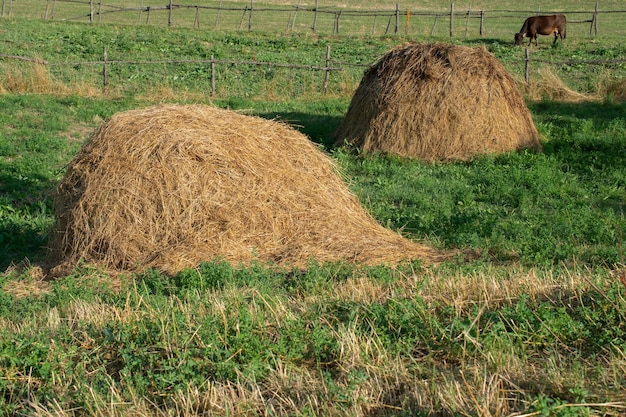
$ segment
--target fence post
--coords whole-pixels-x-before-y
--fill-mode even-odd
[[[318,11],[318,0],[315,0],[314,16],[313,27],[313,31],[316,32],[317,19]]]
[[[168,23],[168,27],[171,26],[172,20],[172,16],[173,0],[170,0],[169,2],[169,6]]]
[[[480,12],[480,35],[481,37],[484,36],[484,12],[482,9]]]
[[[103,49],[103,91],[106,93],[108,85],[108,79],[107,58],[107,50],[105,46]]]
[[[222,4],[222,0],[220,0],[219,6],[216,14],[215,27],[215,29],[217,29],[219,24],[220,12],[221,12]]]
[[[469,21],[471,12],[471,4],[468,8],[468,9],[466,17],[465,37],[466,40],[468,36],[469,25]]]
[[[529,65],[530,61],[529,54],[529,49],[527,48],[525,48],[525,81],[528,86],[529,84]]]
[[[211,96],[213,97],[215,94],[216,89],[215,84],[215,66],[214,55],[211,55]]]
[[[454,7],[454,3],[451,3],[450,8],[450,22],[449,33],[450,37],[453,37],[453,25]]]
[[[408,34],[410,29],[411,12],[410,9],[407,9],[406,15],[405,30],[405,34]]]
[[[140,24],[141,22],[141,17],[143,10],[143,0],[141,2],[139,13],[138,16],[137,24]]]
[[[430,36],[432,37],[434,33],[437,22],[439,16],[437,15],[435,15],[433,25],[431,29]]]
[[[197,26],[198,30],[200,28],[199,15],[199,7],[197,6],[195,6],[196,11],[195,15],[194,26],[195,29]]]
[[[298,0],[298,3],[294,12],[293,19],[291,22],[290,26],[290,30],[293,31],[295,30],[295,23],[298,11],[300,7],[300,0]]]
[[[335,13],[335,22],[334,26],[333,33],[339,34],[340,32],[340,19],[342,12],[340,9],[339,11]]]
[[[248,20],[248,31],[251,31],[252,20],[253,8],[253,0],[250,0],[250,10]]]
[[[246,5],[243,12],[240,22],[239,29],[241,30],[243,26],[243,22],[246,14],[248,10],[248,6]]]
[[[94,12],[93,7],[93,0],[90,0],[90,7],[89,22],[92,23],[93,21],[93,16]]]
[[[594,29],[595,36],[597,36],[598,32],[597,24],[598,10],[598,2],[596,2],[595,5],[594,14],[593,18],[592,25]]]
[[[393,32],[397,34],[399,30],[399,5],[400,4],[396,3],[395,18],[396,22],[395,23],[395,29],[396,30]]]
[[[323,92],[325,93],[327,92],[330,74],[330,52],[331,50],[330,45],[327,45],[326,50],[326,62],[325,75],[323,87]]]

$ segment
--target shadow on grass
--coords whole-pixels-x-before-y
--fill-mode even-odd
[[[333,143],[334,141],[333,137],[334,133],[339,127],[343,120],[343,116],[332,116],[317,114],[309,114],[301,112],[271,112],[258,114],[259,117],[270,119],[276,119],[287,124],[296,129],[308,137],[312,141],[324,146],[328,150],[334,147]]]
[[[575,103],[540,102],[529,105],[537,122],[548,130],[550,137],[544,142],[543,149],[544,153],[561,161],[562,165],[561,169],[591,180],[596,176],[616,175],[626,164],[626,104],[585,102]],[[626,180],[622,178],[621,184],[616,182],[616,186],[625,187]]]
[[[0,272],[5,270],[11,265],[27,259],[33,262],[40,262],[45,256],[45,248],[49,223],[48,219],[52,212],[51,190],[55,187],[48,179],[34,173],[26,175],[20,175],[6,170],[0,177]]]

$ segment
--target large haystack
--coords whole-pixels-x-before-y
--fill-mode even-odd
[[[174,273],[185,267],[194,267],[202,261],[220,258],[236,264],[257,260],[292,267],[304,265],[313,258],[319,261],[347,260],[369,264],[394,263],[406,258],[433,261],[437,256],[433,250],[403,238],[398,234],[382,227],[366,212],[338,175],[336,165],[302,134],[281,123],[206,106],[164,105],[150,108],[119,113],[101,126],[71,163],[65,177],[59,186],[55,205],[57,224],[50,243],[53,276],[66,272],[81,260],[114,271],[136,271],[151,267]]]
[[[429,161],[452,160],[465,160],[477,154],[497,153],[526,148],[540,148],[539,136],[522,96],[513,79],[495,57],[483,48],[473,48],[444,44],[417,44],[400,46],[387,54],[366,72],[354,95],[346,116],[336,135],[336,144],[350,143],[366,151],[380,151]]]

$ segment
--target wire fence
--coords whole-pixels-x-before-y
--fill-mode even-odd
[[[320,33],[344,34],[417,34],[435,36],[468,36],[472,33],[482,37],[489,33],[497,34],[503,31],[509,31],[528,15],[538,14],[540,10],[486,10],[458,9],[453,2],[446,11],[433,11],[413,10],[398,3],[393,7],[374,10],[354,10],[332,7],[320,7],[317,0],[311,8],[299,5],[279,6],[257,5],[254,0],[236,2],[217,0],[212,4],[187,4],[182,0],[175,3],[171,0],[162,0],[166,4],[146,5],[143,0],[135,6],[128,6],[128,2],[123,2],[118,5],[98,0],[54,0],[38,1],[34,7],[27,1],[2,0],[1,17],[28,17],[39,16],[44,19],[74,21],[145,24],[161,25],[221,30],[298,31],[308,31]],[[595,8],[588,10],[558,11],[568,16],[568,24],[582,24],[589,36],[598,36],[604,23],[611,32],[616,28],[626,28],[626,10],[601,10],[599,3],[595,3]],[[549,10],[541,14],[551,14]]]
[[[111,87],[127,87],[130,81],[126,79],[116,79],[110,76],[112,69],[122,66],[136,66],[147,67],[161,65],[177,65],[180,72],[180,65],[192,65],[196,67],[194,74],[198,82],[197,86],[206,85],[212,97],[217,96],[222,87],[224,92],[223,96],[229,95],[225,89],[233,83],[233,68],[245,67],[258,73],[248,76],[256,78],[259,74],[265,79],[268,72],[274,69],[282,69],[305,72],[311,74],[303,83],[308,83],[312,90],[326,94],[335,74],[351,70],[353,83],[359,82],[358,75],[371,64],[343,62],[332,59],[331,46],[326,46],[324,62],[314,65],[248,60],[226,59],[216,59],[212,56],[208,59],[143,60],[131,60],[109,59],[107,49],[103,49],[102,59],[97,61],[55,62],[21,56],[0,54],[0,60],[15,60],[37,64],[52,68],[62,67],[75,69],[82,67],[94,67],[99,75],[93,79],[100,79],[100,86],[105,93]],[[519,50],[522,56],[514,61],[518,66],[516,73],[522,74],[528,86],[532,84],[530,75],[533,69],[538,66],[561,67],[586,67],[593,66],[616,69],[622,77],[626,76],[626,58],[601,60],[597,59],[590,60],[572,59],[560,61],[533,58],[529,48]],[[290,77],[273,73],[270,78],[277,79],[276,83],[280,84]],[[258,90],[267,90],[266,86]],[[295,91],[296,95],[303,92]],[[71,80],[71,76],[66,77]]]

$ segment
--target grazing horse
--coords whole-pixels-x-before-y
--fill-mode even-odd
[[[553,44],[556,44],[558,35],[562,41],[566,36],[566,19],[564,15],[560,14],[555,15],[547,16],[534,16],[526,19],[519,33],[515,34],[515,45],[520,45],[524,37],[529,37],[529,46],[533,39],[535,40],[535,45],[538,46],[537,39],[537,34],[546,35],[554,34],[555,38]]]

